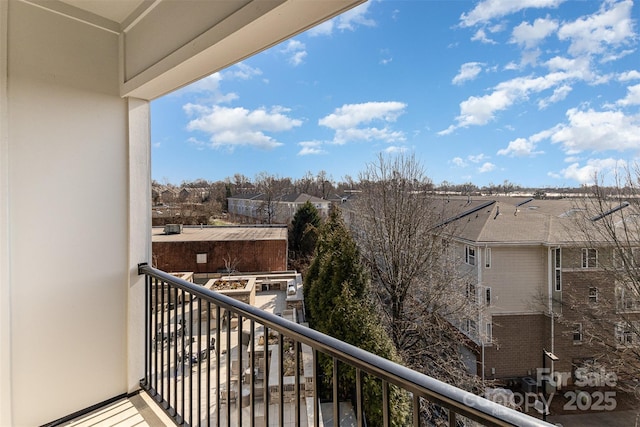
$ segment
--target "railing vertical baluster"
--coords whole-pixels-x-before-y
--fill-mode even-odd
[[[300,401],[301,403],[300,394],[300,351],[301,349],[300,344],[297,340],[293,342],[295,352],[294,361],[295,365],[294,369],[295,381],[295,425],[298,427],[300,426],[301,418],[301,414]]]
[[[279,404],[278,411],[279,415],[280,425],[284,425],[284,386],[285,388],[284,379],[285,374],[284,369],[284,338],[283,334],[279,333],[278,338],[278,375],[279,379],[278,396]]]
[[[264,324],[264,343],[263,350],[264,348],[263,357],[265,366],[264,367],[264,379],[263,383],[264,389],[263,397],[264,407],[264,414],[265,426],[270,426],[269,417],[269,405],[270,399],[269,376],[270,369],[269,364],[269,351],[268,347],[269,343],[269,328]]]
[[[230,426],[231,424],[231,394],[232,390],[231,383],[231,361],[232,357],[231,350],[231,311],[227,308],[225,313],[226,331],[226,389],[226,399],[227,421],[227,425]]]
[[[338,389],[338,377],[339,371],[338,362],[337,358],[333,357],[333,374],[332,378],[333,386],[333,421],[334,425],[339,426],[340,424],[339,412]]]
[[[189,332],[188,347],[189,350],[187,355],[189,371],[189,385],[188,390],[189,394],[188,417],[188,422],[190,426],[193,425],[193,359],[192,355],[194,338],[193,335],[193,326],[194,304],[193,296],[194,295],[190,294],[189,301],[189,329],[188,327]]]
[[[220,359],[221,353],[220,349],[222,345],[221,340],[221,313],[220,306],[216,304],[216,347],[215,345],[216,362],[216,426],[220,426],[221,421],[220,412],[221,408],[220,401],[221,395],[220,391],[221,385],[221,361]]]
[[[357,427],[363,427],[363,420],[364,412],[362,402],[363,404],[362,397],[362,374],[361,369],[357,368],[355,373],[356,377],[356,411]]]
[[[456,416],[457,414],[451,409],[449,409],[448,412],[449,427],[456,427],[457,422],[456,421]]]
[[[173,404],[171,410],[171,415],[175,417],[177,410],[178,382],[178,336],[181,331],[181,327],[178,327],[178,307],[179,303],[178,298],[178,288],[174,286],[173,288],[174,302],[173,314],[174,324],[173,351],[174,349],[173,360],[173,366],[172,370],[173,374]]]
[[[185,309],[186,303],[186,299],[189,294],[185,291],[183,291],[181,301],[181,321],[182,325],[181,354],[181,364],[180,368],[181,372],[181,410],[180,414],[181,418],[181,425],[185,420],[185,403],[186,397],[185,393],[186,371],[185,362],[187,359],[187,355],[185,343],[189,329],[186,320],[186,314]]]
[[[382,401],[383,409],[383,423],[384,427],[389,427],[390,423],[389,398],[389,385],[386,380],[382,380],[382,395],[383,403]]]
[[[415,393],[413,393],[413,424],[415,427],[419,427],[420,425],[420,397]]]
[[[207,413],[206,416],[206,426],[211,426],[211,352],[212,348],[211,343],[211,302],[207,300],[207,311],[206,309],[207,317],[207,354],[206,395],[206,399],[207,403],[206,408]],[[215,344],[213,347],[215,348]]]
[[[318,390],[319,390],[318,377],[317,366],[319,354],[318,349],[312,349],[313,355],[313,368],[312,366],[313,374],[313,400],[314,422],[314,427],[319,427],[320,423],[319,393]]]
[[[160,350],[158,351],[158,347],[156,345],[156,350],[160,355],[160,369],[158,372],[160,379],[160,384],[158,390],[163,400],[164,398],[164,303],[164,286],[165,282],[163,280],[160,284],[160,326],[158,326],[158,330],[156,332],[156,337],[159,335],[161,339],[160,338],[159,346]],[[158,339],[156,338],[156,344],[158,344]]]
[[[150,317],[151,313],[150,309],[151,303],[151,276],[145,275],[145,345],[145,378],[144,382],[145,387],[150,388],[150,378],[149,373],[151,362],[150,363],[151,351],[151,339]]]
[[[236,402],[238,413],[238,425],[241,426],[243,425],[242,418],[242,395],[243,387],[242,380],[244,372],[243,366],[242,349],[242,324],[243,320],[242,316],[238,312],[237,319],[238,317],[237,336],[237,346],[238,378],[238,389],[237,393]]]
[[[202,339],[201,341],[202,333],[201,329],[202,325],[202,302],[200,296],[197,299],[197,317],[198,321],[197,330],[197,351],[196,355],[197,365],[197,406],[197,418],[199,425],[202,421],[201,403],[202,397],[202,380],[201,376],[202,370]]]
[[[163,332],[163,342],[165,338],[167,343],[166,354],[166,364],[163,364],[163,383],[166,388],[165,396],[163,399],[166,403],[165,409],[169,409],[171,406],[171,352],[173,336],[171,329],[171,299],[173,286],[169,283],[167,283],[166,294],[167,292],[167,299],[166,304],[167,310],[166,321],[167,325],[166,332]]]
[[[158,341],[158,335],[157,331],[158,327],[158,307],[159,297],[158,292],[159,286],[158,284],[159,280],[157,280],[154,287],[155,297],[153,304],[154,315],[152,319],[155,337],[154,338],[154,346],[153,352],[155,365],[155,369],[153,379],[153,384],[154,392],[157,393],[158,389],[158,359],[157,355]]]
[[[255,406],[255,379],[256,375],[255,366],[255,321],[252,319],[250,322],[250,334],[249,338],[250,356],[249,364],[250,372],[250,427],[255,427],[255,419],[256,415]]]

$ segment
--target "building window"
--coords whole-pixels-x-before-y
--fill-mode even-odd
[[[590,287],[588,291],[588,297],[589,303],[597,303],[598,301],[598,288],[596,287]]]
[[[562,290],[561,275],[561,249],[556,247],[553,251],[554,277],[554,289],[558,292]]]
[[[471,335],[475,335],[477,331],[477,328],[476,321],[472,320],[468,319],[470,320],[467,320],[467,326],[466,324],[467,333]]]
[[[485,325],[486,336],[485,339],[486,343],[491,343],[492,341],[492,324],[491,322],[487,322]]]
[[[628,285],[616,285],[615,291],[616,295],[616,300],[617,310],[620,312],[635,312],[640,311],[640,296],[637,291]]]
[[[197,258],[196,261],[198,264],[206,264],[207,262],[207,253],[198,253],[196,257]]]
[[[470,265],[474,265],[476,264],[475,257],[475,248],[470,246],[465,246],[465,263],[469,264]]]
[[[486,287],[485,290],[485,302],[486,306],[490,306],[491,304],[491,289],[490,287]]]
[[[598,263],[598,253],[597,249],[589,248],[582,248],[582,268],[593,268],[597,267]]]
[[[614,260],[616,268],[627,269],[635,269],[640,267],[640,248],[636,247],[632,247],[628,248],[619,248],[614,251]]]
[[[485,268],[491,268],[491,248],[485,248]]]
[[[582,325],[581,323],[577,323],[573,325],[573,343],[576,344],[581,343],[583,339],[582,330]]]
[[[468,299],[474,303],[477,301],[477,290],[476,285],[472,283],[468,283],[466,289],[466,295]]]
[[[637,343],[637,333],[634,329],[634,325],[627,322],[618,322],[615,326],[615,337],[617,345],[622,346],[629,346],[633,345]]]

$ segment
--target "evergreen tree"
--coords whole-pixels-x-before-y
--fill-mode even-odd
[[[360,261],[357,246],[343,223],[339,210],[333,207],[328,219],[320,229],[314,259],[305,278],[305,301],[310,321],[315,329],[367,351],[396,362],[400,362],[392,341],[384,329],[367,297],[367,279]],[[365,374],[363,381],[363,407],[369,426],[383,426],[381,382]],[[406,425],[409,412],[409,401],[406,393],[392,386],[390,390],[390,402],[392,425],[397,426]],[[338,384],[343,398],[355,398],[356,373],[355,369],[342,364],[339,368]],[[325,355],[321,355],[319,362],[322,371],[327,379],[332,379],[333,359]]]
[[[290,249],[293,253],[295,259],[304,259],[310,257],[313,253],[317,237],[317,234],[321,221],[320,215],[316,207],[311,202],[307,201],[297,210],[293,218],[289,235],[289,245]]]

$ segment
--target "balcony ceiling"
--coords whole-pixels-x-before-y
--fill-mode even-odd
[[[121,95],[137,97],[143,99],[153,99],[231,65],[298,34],[367,0],[128,0],[20,0],[29,4],[111,33],[120,38],[122,80],[119,82]]]
[[[102,17],[119,24],[122,24],[126,18],[130,16],[137,8],[145,2],[145,0],[65,0],[61,0],[62,3],[65,3],[76,8]],[[155,3],[152,1],[148,1],[145,3]]]

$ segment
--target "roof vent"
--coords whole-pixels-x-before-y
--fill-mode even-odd
[[[164,228],[164,233],[168,235],[173,234],[181,234],[182,232],[182,224],[166,224]]]

